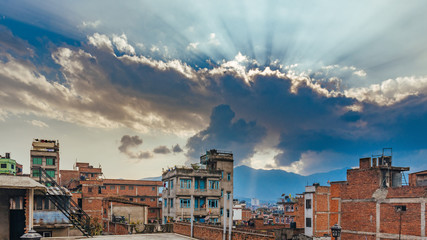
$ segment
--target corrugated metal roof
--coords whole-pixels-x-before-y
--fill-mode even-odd
[[[0,188],[5,189],[35,189],[46,190],[46,187],[43,185],[34,180],[29,177],[25,176],[2,175],[1,175],[0,176]]]
[[[48,186],[47,191],[49,195],[66,195],[70,196],[72,195],[70,191],[67,189],[63,187],[62,186],[60,190],[59,187],[49,187]],[[65,194],[64,193],[65,191]]]

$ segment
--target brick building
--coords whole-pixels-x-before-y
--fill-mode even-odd
[[[147,215],[148,221],[161,221],[161,212],[160,201],[161,195],[158,190],[162,185],[161,181],[130,180],[120,179],[104,179],[101,167],[96,168],[87,163],[77,162],[74,167],[74,170],[61,170],[61,185],[71,190],[73,194],[73,199],[88,215],[101,221],[104,217],[103,201],[107,198],[111,197],[115,197],[135,203],[137,203],[142,206],[148,206],[148,210]],[[134,214],[140,215],[139,212]]]
[[[330,187],[326,186],[321,186],[318,184],[314,184],[311,186],[306,186],[306,189],[304,193],[304,209],[305,223],[304,227],[306,236],[313,237],[313,239],[322,239],[330,234],[330,226],[335,224],[331,219],[331,206]]]
[[[206,154],[200,157],[200,164],[189,167],[174,167],[163,172],[162,179],[165,187],[163,191],[163,222],[178,220],[184,221],[189,221],[192,213],[196,222],[203,222],[207,221],[215,223],[223,222],[225,214],[228,222],[229,217],[232,217],[232,203],[233,199],[232,195],[233,189],[233,154],[229,152],[214,150],[208,150]],[[228,202],[224,207],[224,199]],[[195,199],[193,204],[191,199]]]
[[[343,182],[335,182],[331,183],[331,195],[340,214],[337,214],[337,222],[342,226],[342,239],[425,239],[426,235],[426,216],[427,186],[425,186],[424,178],[426,171],[410,174],[409,180],[409,185],[402,185],[402,175],[404,171],[408,171],[410,167],[398,167],[392,166],[392,156],[383,156],[376,158],[361,158],[359,164],[359,168],[347,170],[347,181]]]
[[[285,196],[281,198],[280,198],[277,204],[279,208],[282,213],[278,216],[275,217],[275,219],[274,223],[277,224],[284,224],[286,228],[290,228],[292,222],[296,222],[296,218],[298,198],[293,198],[290,196]]]

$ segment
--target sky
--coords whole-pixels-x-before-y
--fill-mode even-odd
[[[427,103],[427,14],[427,2],[423,1],[251,1],[101,1],[18,1],[0,0],[0,155],[10,151],[12,157],[24,165],[24,172],[29,172],[31,142],[35,138],[60,140],[61,169],[71,169],[76,161],[88,162],[95,166],[102,165],[105,177],[135,179],[160,176],[163,169],[196,162],[205,151],[214,148],[234,152],[235,166],[245,165],[257,169],[278,169],[305,175],[358,166],[358,158],[381,154],[383,148],[393,148],[394,165],[411,167],[411,171],[427,170]]]

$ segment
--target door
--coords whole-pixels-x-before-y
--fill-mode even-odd
[[[10,212],[10,218],[9,216],[10,224],[10,239],[13,240],[20,240],[20,237],[24,234],[25,222],[25,210],[19,209],[11,209]]]

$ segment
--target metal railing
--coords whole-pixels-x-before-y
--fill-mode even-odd
[[[76,202],[72,200],[71,196],[68,197],[69,193],[62,187],[50,176],[46,172],[43,168],[39,168],[40,173],[39,178],[39,182],[44,185],[51,188],[51,190],[46,191],[46,195],[51,202],[62,212],[79,231],[81,231],[84,236],[88,237],[92,237],[93,233],[93,229],[91,227],[91,217],[82,210]]]

